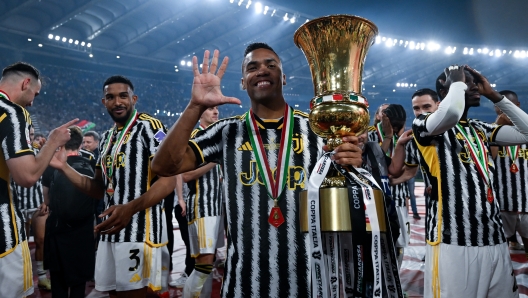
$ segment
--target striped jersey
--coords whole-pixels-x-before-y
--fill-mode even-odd
[[[93,152],[81,148],[79,151],[79,155],[89,160],[93,160],[97,158],[96,157]]]
[[[13,196],[18,205],[20,210],[34,210],[38,208],[44,201],[42,185],[42,177],[40,177],[36,183],[36,184],[29,188],[24,187],[17,185],[12,179],[11,186],[13,190]],[[35,148],[31,148],[33,149],[35,155],[38,154],[39,150]]]
[[[189,143],[195,152],[198,162],[215,162],[221,164],[225,174],[224,183],[227,225],[227,258],[222,293],[222,297],[310,297],[310,268],[308,256],[309,248],[308,235],[299,231],[299,193],[308,187],[308,177],[322,152],[323,140],[310,130],[307,114],[294,110],[292,145],[288,167],[285,171],[287,175],[286,185],[279,197],[278,204],[284,217],[285,222],[277,228],[271,225],[268,220],[273,203],[259,173],[258,168],[245,121],[246,115],[220,120],[210,126]],[[272,172],[277,166],[283,120],[263,120],[255,117],[262,139],[264,150]]]
[[[152,159],[167,131],[164,125],[158,120],[144,113],[139,113],[136,121],[125,136],[124,141],[117,154],[112,181],[114,192],[112,196],[105,191],[104,197],[105,209],[113,205],[128,203],[144,194],[157,179],[151,172],[150,164]],[[101,235],[101,240],[108,242],[146,242],[151,245],[160,245],[163,226],[162,213],[163,201],[155,205],[133,215],[128,225],[117,234],[113,235]],[[101,168],[101,162],[105,162],[109,169],[112,165],[111,153],[105,156],[101,153],[96,167]],[[112,130],[108,130],[102,135],[99,147],[100,153],[104,151]],[[111,145],[108,152],[112,152],[118,133],[114,132],[111,138]],[[105,188],[109,186],[109,181],[103,173]]]
[[[6,161],[13,158],[34,154],[30,144],[28,124],[29,114],[24,108],[10,101],[5,93],[0,90],[0,138],[1,150],[3,158],[0,161],[0,240],[0,258],[12,252],[16,247],[20,243],[26,239],[21,212],[12,195],[10,173]]]
[[[423,160],[422,165],[431,184],[432,191],[426,207],[426,241],[432,245],[443,243],[464,246],[483,246],[500,244],[505,241],[497,197],[494,193],[495,199],[490,203],[487,199],[487,184],[483,179],[471,157],[468,147],[461,133],[454,127],[440,135],[434,136],[427,136],[426,122],[429,114],[425,114],[416,118],[413,123],[413,133]],[[489,159],[490,176],[493,186],[493,172],[494,164],[489,149],[489,144],[494,141],[495,136],[500,127],[495,124],[489,124],[478,120],[470,119],[466,121],[458,121],[469,137],[471,142],[475,142],[470,128],[470,124],[483,141],[488,151]]]
[[[500,206],[502,211],[528,212],[528,189],[527,185],[528,181],[528,146],[524,143],[523,145],[513,146],[499,146],[498,154],[495,159],[496,191]],[[513,163],[517,166],[518,171],[515,173],[509,170],[512,164],[512,156],[516,156],[517,151],[517,157]]]
[[[391,185],[391,191],[392,197],[395,203],[395,206],[406,206],[406,201],[409,196],[410,198],[410,192],[408,186],[406,182],[395,185]],[[374,142],[378,142],[381,146],[383,139],[376,126],[370,126],[368,132],[368,140]],[[395,146],[395,142],[393,141],[394,144],[391,144],[391,146]],[[389,151],[392,152],[393,148]]]
[[[222,205],[223,203],[222,196],[221,172],[219,164],[197,179],[187,182],[188,190],[189,190],[187,200],[187,219],[190,225],[195,219],[200,218],[214,216],[220,216],[222,212]],[[192,139],[204,129],[201,127],[194,130],[191,135]]]
[[[422,157],[419,149],[415,139],[413,137],[406,145],[405,152],[406,150],[405,159],[405,164],[409,167],[413,167],[420,166],[420,169],[422,173],[422,176],[424,180],[425,187],[431,186],[431,184],[425,171],[425,167],[423,166],[422,165],[423,157]]]

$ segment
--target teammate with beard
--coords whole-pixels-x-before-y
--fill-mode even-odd
[[[60,170],[77,187],[90,196],[96,198],[104,198],[106,209],[101,215],[105,220],[95,228],[101,235],[96,259],[95,282],[97,291],[110,291],[111,297],[146,297],[148,287],[157,292],[167,286],[169,255],[166,246],[167,239],[164,215],[162,211],[162,200],[175,189],[175,177],[159,178],[152,174],[150,167],[151,159],[166,134],[166,130],[160,121],[144,113],[138,113],[135,107],[138,97],[134,93],[133,82],[122,76],[111,76],[104,82],[102,103],[116,124],[103,134],[99,148],[101,155],[98,162],[94,179],[80,175],[67,164],[64,150],[60,151],[52,161],[51,165]]]

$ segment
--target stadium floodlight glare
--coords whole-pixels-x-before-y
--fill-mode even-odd
[[[293,23],[291,24],[295,23],[296,20],[295,16],[290,19],[290,23]]]
[[[465,47],[463,51],[463,54],[466,55],[467,55],[469,51],[467,47]]]
[[[396,92],[396,89],[393,89],[393,92]]]
[[[381,41],[381,37],[380,36],[376,36],[375,41],[376,44],[379,44]]]
[[[397,83],[396,86],[399,87],[400,87],[400,83]]]
[[[182,65],[180,66],[185,66],[186,62],[183,60],[181,60],[180,64]]]
[[[85,46],[85,42],[83,42],[85,41],[81,42],[81,46]]]
[[[414,41],[410,41],[409,46],[410,49],[413,50],[415,49],[415,42]]]
[[[60,36],[56,35],[58,36],[55,36],[55,40],[58,41],[60,40]]]
[[[439,49],[440,47],[440,45],[432,41],[427,44],[427,50],[431,51],[435,51]]]
[[[246,9],[250,9],[249,8],[252,3],[252,2],[253,1],[249,0],[246,6]]]
[[[288,21],[289,20],[288,16],[288,12],[287,14],[286,12],[283,18],[284,21]]]
[[[65,38],[64,36],[62,39],[62,42],[66,42],[67,40],[66,36]]]
[[[118,59],[120,59],[120,56],[118,55],[115,57]]]
[[[78,45],[79,43],[78,39],[77,41],[76,39],[74,42],[75,45]]]
[[[263,14],[266,15],[269,9],[269,6],[265,6],[264,9]]]
[[[371,86],[374,88],[375,88],[375,85]]]
[[[68,41],[70,44],[73,43],[73,39],[70,38]]]
[[[53,34],[49,34],[48,37],[49,39],[53,39],[54,35]]]
[[[495,55],[496,57],[500,57],[502,54],[502,52],[498,49],[495,50]]]
[[[175,69],[175,72],[179,72],[179,69]]]
[[[192,62],[191,61],[187,61],[186,64],[189,68],[190,67],[192,66]]]
[[[234,3],[234,0],[230,0],[230,3]]]
[[[387,46],[385,47],[392,47],[393,45],[392,39],[390,38],[389,37],[386,41],[385,45]]]
[[[381,39],[382,41],[386,41],[387,38],[384,36],[382,36]]]
[[[469,53],[469,55],[473,55],[474,51],[474,49],[472,48],[470,48]]]
[[[272,18],[275,14],[276,13],[276,9],[274,9],[271,15]]]
[[[408,87],[408,83],[405,83],[404,86],[407,87]]]
[[[452,50],[451,46],[449,46],[445,49],[445,53],[449,55],[452,54]]]
[[[484,48],[482,51],[483,54],[488,54],[489,53],[489,49],[488,48]]]
[[[89,49],[91,47],[91,43],[87,43],[87,45],[86,45]]]
[[[256,2],[255,5],[255,10],[257,14],[260,14],[261,13],[263,8],[261,3],[260,2]]]
[[[242,6],[241,5],[243,2],[243,0],[241,0],[238,2],[238,6]]]
[[[38,47],[43,47],[43,45],[42,44],[38,44]]]
[[[32,39],[30,38],[28,38],[28,41],[32,41]]]
[[[93,58],[93,54],[90,53],[89,56],[91,58]]]

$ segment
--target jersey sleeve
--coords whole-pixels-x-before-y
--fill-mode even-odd
[[[143,113],[139,115],[139,119],[144,123],[145,129],[144,128],[145,137],[143,141],[144,144],[147,148],[150,155],[150,159],[152,159],[154,155],[157,151],[161,143],[166,136],[168,131],[161,121],[146,114]]]
[[[368,133],[368,141],[371,142],[375,142],[379,143],[383,141],[381,140],[380,139],[378,133],[376,129],[372,130],[369,130]]]
[[[224,125],[224,121],[218,121],[213,124],[204,130],[196,133],[189,143],[195,154],[197,162],[197,165],[199,165],[210,162],[221,163],[223,150],[222,152],[222,133]]]
[[[436,137],[440,137],[444,134],[436,136],[429,135],[429,131],[427,129],[427,118],[432,114],[428,113],[430,114],[423,114],[417,117],[413,120],[412,129],[414,137],[414,138],[419,145],[425,146],[429,146]]]
[[[29,135],[23,110],[13,107],[8,109],[0,109],[0,141],[5,160],[18,157],[25,155],[35,155],[30,145]]]
[[[408,166],[418,166],[419,164],[419,159],[417,155],[418,153],[418,148],[414,139],[412,139],[406,144],[405,151],[405,164]]]

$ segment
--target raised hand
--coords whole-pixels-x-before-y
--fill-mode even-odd
[[[229,60],[226,56],[218,69],[219,50],[215,50],[210,65],[209,64],[209,59],[210,51],[205,50],[202,66],[202,72],[199,71],[198,60],[196,56],[192,58],[194,78],[192,90],[191,104],[207,107],[211,107],[229,103],[236,104],[242,104],[239,99],[232,97],[227,97],[222,94],[221,87],[221,80],[226,70]]]
[[[484,77],[481,73],[466,65],[465,69],[471,73],[474,78],[474,81],[476,85],[477,83],[479,93],[494,102],[498,102],[502,99],[502,95],[501,95],[495,90],[491,87],[491,85],[485,76]]]
[[[387,138],[392,138],[393,134],[394,134],[392,126],[390,122],[390,120],[387,115],[383,112],[382,115],[381,124],[384,136]]]
[[[398,139],[397,144],[397,145],[404,146],[413,138],[412,130],[411,129],[402,133]]]
[[[465,79],[464,66],[459,67],[458,65],[453,65],[444,69],[444,72],[446,76],[446,80],[445,81],[441,80],[438,81],[445,87],[449,87],[452,83],[457,82],[464,82],[465,84]]]
[[[50,166],[52,166],[52,167],[60,170],[61,169],[67,164],[67,156],[66,151],[64,147],[60,147],[55,153],[53,157],[50,162]]]
[[[75,123],[80,119],[76,118],[56,128],[51,131],[48,138],[48,142],[49,142],[53,143],[56,147],[63,146],[70,138],[70,132],[68,128],[69,127]]]

